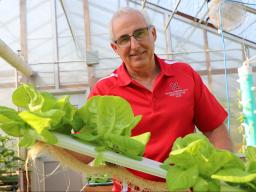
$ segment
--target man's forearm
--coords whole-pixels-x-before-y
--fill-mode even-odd
[[[227,130],[226,126],[223,124],[211,132],[209,132],[205,133],[205,134],[213,145],[217,148],[221,149],[225,149],[231,151],[233,151],[233,145],[230,137]]]

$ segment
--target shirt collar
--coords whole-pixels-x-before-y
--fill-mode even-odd
[[[116,72],[118,76],[119,81],[119,85],[122,86],[126,86],[132,82],[132,78],[131,77],[128,73],[125,66],[124,61],[121,66],[118,68]],[[161,73],[167,76],[172,76],[174,75],[173,71],[168,67],[169,65],[167,61],[166,63],[165,60],[161,59],[156,55],[154,55],[155,59],[157,65],[159,65]],[[167,66],[168,68],[167,70]]]
[[[155,54],[155,59],[157,64],[159,65],[161,73],[164,75],[169,76],[174,76],[174,73],[171,67],[169,66],[172,64],[177,62],[174,62],[170,60],[168,60],[170,61],[166,60],[160,58],[156,55]]]
[[[125,86],[131,83],[132,81],[132,79],[128,73],[125,66],[124,61],[122,64],[117,70],[118,78],[120,87],[121,86]]]

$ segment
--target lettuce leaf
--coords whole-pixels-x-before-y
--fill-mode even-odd
[[[76,137],[84,141],[90,142],[99,146],[103,146],[106,148],[125,155],[135,159],[140,159],[144,152],[146,144],[149,141],[150,133],[145,133],[131,138],[131,130],[138,124],[142,117],[140,116],[134,116],[132,109],[130,105],[127,101],[122,98],[118,96],[95,96],[90,98],[87,102],[78,112],[85,125],[79,132],[79,134],[73,135]]]
[[[178,138],[175,142],[168,158],[166,159],[161,167],[168,170],[168,174],[167,181],[169,190],[181,190],[191,188],[195,191],[221,191],[228,188],[235,191],[256,191],[256,164],[255,157],[256,147],[248,147],[246,153],[246,161],[242,161],[238,156],[228,151],[215,148],[203,134],[199,133],[194,133],[188,135],[183,138]],[[177,184],[174,182],[179,182],[174,178],[178,175],[182,181]],[[196,172],[198,175],[195,182]],[[225,187],[221,186],[225,183]],[[194,170],[194,173],[189,171]],[[174,181],[168,181],[172,179]]]
[[[142,117],[140,116],[134,116],[132,109],[129,103],[120,97],[114,96],[96,96],[88,100],[82,108],[79,110],[69,102],[70,96],[63,96],[59,98],[55,98],[51,93],[39,91],[31,85],[23,84],[13,92],[12,99],[14,104],[24,111],[19,112],[9,108],[0,106],[0,128],[6,133],[12,136],[21,137],[19,145],[24,147],[28,147],[34,144],[37,138],[51,144],[55,144],[58,141],[53,132],[61,132],[59,133],[70,135],[84,142],[94,143],[99,151],[109,149],[114,151],[136,159],[140,159],[144,152],[145,146],[149,139],[150,133],[142,134],[131,138],[131,131],[140,121]],[[72,135],[71,132],[80,132],[77,134]]]

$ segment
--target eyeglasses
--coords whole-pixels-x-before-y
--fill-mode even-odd
[[[151,24],[150,26],[143,28],[138,29],[134,31],[132,35],[124,34],[126,35],[123,35],[113,42],[115,43],[120,47],[124,47],[129,46],[130,42],[132,36],[138,41],[140,41],[144,39],[148,36],[148,32],[151,27]]]

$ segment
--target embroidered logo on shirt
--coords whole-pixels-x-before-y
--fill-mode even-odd
[[[167,92],[164,94],[174,97],[180,97],[184,95],[188,90],[189,89],[184,89],[179,86],[178,82],[171,82],[169,85],[170,89],[171,90]]]

